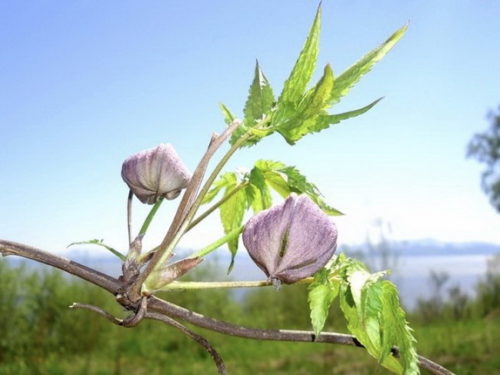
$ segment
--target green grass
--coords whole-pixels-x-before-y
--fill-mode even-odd
[[[97,304],[120,316],[124,315],[111,296],[99,289],[76,280],[72,281],[55,272],[33,273],[24,268],[16,269],[9,268],[0,259],[0,374],[22,375],[27,374],[93,374],[135,375],[176,374],[218,374],[211,359],[205,350],[176,330],[158,322],[147,321],[132,329],[119,327],[88,311],[69,310],[67,306],[75,301]],[[223,357],[230,374],[293,374],[388,374],[363,349],[330,344],[265,342],[226,336],[191,327],[208,338]],[[417,348],[419,353],[445,366],[457,374],[500,374],[500,358],[497,347],[500,340],[500,321],[498,313],[491,309],[489,314],[477,314],[454,319],[443,313],[424,323],[419,314],[410,317],[418,342]],[[309,329],[305,290],[301,285],[277,290],[270,289],[253,292],[240,304],[235,303],[226,291],[172,293],[165,296],[170,300],[199,312],[235,323],[262,328]],[[337,308],[333,308],[326,329],[346,332],[345,323]],[[471,303],[471,311],[484,311]]]

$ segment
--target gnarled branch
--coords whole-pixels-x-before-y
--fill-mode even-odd
[[[160,316],[166,317],[157,320],[166,321],[173,318],[178,318],[197,326],[216,332],[227,335],[259,340],[302,342],[331,343],[363,347],[361,343],[352,335],[329,332],[324,332],[317,336],[311,331],[279,330],[256,329],[236,325],[211,318],[176,305],[153,296],[148,298],[146,318],[156,319]],[[5,256],[14,255],[34,260],[52,266],[79,277],[100,287],[115,295],[119,294],[123,286],[119,280],[66,258],[62,257],[25,245],[10,241],[0,240],[0,254]],[[440,375],[453,375],[453,373],[436,363],[419,355],[419,365],[433,374]],[[131,301],[119,301],[128,307]],[[397,349],[393,352],[397,355]],[[147,314],[156,314],[152,316]],[[100,313],[94,309],[93,311]]]

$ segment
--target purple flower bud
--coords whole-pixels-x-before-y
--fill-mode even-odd
[[[278,280],[289,284],[312,275],[327,263],[333,255],[336,249],[337,231],[335,224],[319,208],[310,198],[305,195],[298,196],[292,193],[283,203],[266,210],[251,218],[245,226],[243,237],[244,244],[252,258],[271,280]]]
[[[123,162],[121,175],[123,179],[140,201],[147,204],[154,204],[160,197],[164,197],[168,199],[174,199],[179,195],[182,189],[186,187],[191,177],[191,173],[187,169],[173,148],[170,144],[161,144],[154,148],[142,151],[129,157]]]

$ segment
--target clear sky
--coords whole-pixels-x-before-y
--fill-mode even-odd
[[[119,248],[126,247],[125,215],[127,188],[120,178],[121,163],[129,154],[164,143],[172,143],[187,165],[193,170],[212,132],[225,128],[217,106],[221,101],[240,114],[257,57],[277,95],[296,58],[314,16],[317,2],[308,0],[158,1],[0,1],[0,237],[59,252],[71,241],[100,238]],[[486,112],[500,104],[500,50],[498,46],[500,1],[409,1],[384,0],[376,1],[323,1],[323,23],[319,72],[329,62],[338,74],[408,21],[411,25],[406,36],[332,112],[339,112],[362,106],[383,95],[385,99],[365,115],[306,138],[291,148],[277,134],[238,154],[227,168],[250,167],[255,159],[270,158],[294,165],[316,183],[328,201],[348,215],[337,219],[341,243],[362,243],[374,219],[380,217],[393,225],[393,239],[435,239],[448,242],[481,241],[500,243],[500,219],[480,189],[481,164],[465,158],[466,144],[473,134],[487,128]],[[217,238],[219,231],[216,215],[182,243],[195,248]],[[151,233],[159,237],[167,224],[176,202],[167,203]],[[137,208],[137,226],[146,211]]]

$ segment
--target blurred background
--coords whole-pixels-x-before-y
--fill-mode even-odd
[[[418,340],[418,351],[462,374],[500,374],[500,361],[493,348],[500,337],[500,223],[499,208],[500,82],[498,42],[500,3],[444,0],[437,3],[377,1],[323,1],[323,22],[318,73],[329,62],[337,75],[407,22],[411,26],[403,39],[331,112],[336,113],[361,107],[381,96],[386,98],[366,114],[318,134],[310,135],[291,148],[276,134],[237,154],[226,170],[250,169],[257,158],[275,159],[295,166],[319,187],[327,202],[347,214],[334,219],[339,227],[339,250],[363,259],[373,271],[390,268]],[[190,169],[194,169],[213,132],[225,128],[217,105],[222,102],[240,116],[257,59],[278,95],[304,41],[318,3],[304,0],[242,1],[103,2],[5,1],[0,3],[0,43],[4,46],[0,63],[0,187],[0,237],[58,253],[117,276],[120,263],[96,247],[65,248],[71,242],[98,238],[125,252],[127,247],[126,218],[127,187],[120,179],[121,162],[129,155],[162,142],[172,144]],[[133,330],[119,329],[86,312],[66,309],[75,300],[99,304],[121,315],[110,296],[71,278],[19,259],[0,259],[0,374],[216,373],[208,354],[175,331],[147,322]],[[358,374],[385,373],[363,352],[354,348],[300,344],[262,343],[207,334],[224,357],[231,373]],[[305,288],[295,286],[274,290],[198,293],[174,293],[165,297],[208,315],[258,327],[309,329]],[[179,253],[204,246],[222,235],[217,213],[183,239]],[[221,248],[193,277],[205,279],[225,279],[229,253]],[[165,203],[144,243],[146,247],[156,246],[171,218],[177,201]],[[241,249],[229,279],[253,280],[265,278]],[[340,313],[333,307],[327,329],[346,331]],[[148,209],[135,204],[135,222],[140,224]]]

